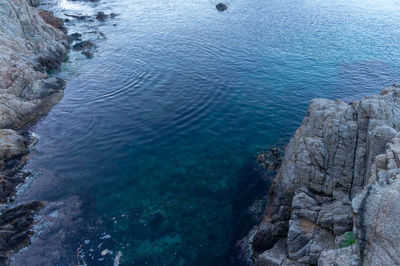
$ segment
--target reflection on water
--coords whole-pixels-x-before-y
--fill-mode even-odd
[[[284,145],[299,125],[311,99],[317,97],[339,98],[349,101],[377,92],[384,86],[399,80],[399,4],[395,1],[277,1],[246,0],[228,1],[229,9],[222,13],[215,10],[215,2],[208,0],[185,1],[111,0],[93,3],[60,0],[57,5],[45,4],[59,15],[79,13],[92,16],[99,11],[118,13],[117,18],[103,22],[71,19],[67,24],[71,33],[78,32],[97,43],[94,59],[89,60],[77,52],[72,52],[68,61],[58,75],[68,80],[64,99],[31,129],[41,136],[35,149],[37,153],[26,167],[37,175],[30,187],[20,197],[53,200],[65,199],[75,195],[85,195],[91,203],[90,212],[101,221],[100,233],[110,235],[109,250],[123,252],[122,261],[124,265],[223,265],[234,263],[234,244],[254,222],[246,209],[267,190],[268,182],[262,182],[263,174],[254,168],[255,153],[276,145]],[[101,257],[98,237],[81,232],[81,238],[70,244],[78,249],[80,241],[91,240],[96,257],[86,260],[97,266]],[[107,37],[101,38],[100,31]]]

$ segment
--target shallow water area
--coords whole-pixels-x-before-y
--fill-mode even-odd
[[[253,223],[246,209],[267,192],[268,182],[261,182],[263,175],[255,165],[257,152],[287,143],[306,113],[309,101],[317,96],[349,102],[380,91],[383,87],[399,81],[400,5],[399,1],[293,1],[230,0],[226,11],[218,13],[212,0],[189,1],[113,0],[94,2],[60,0],[46,1],[42,5],[61,17],[71,19],[66,25],[71,33],[78,32],[95,43],[94,58],[88,59],[79,52],[73,51],[59,73],[54,74],[68,80],[64,98],[31,128],[40,138],[26,167],[34,176],[19,195],[20,200],[66,200],[78,194],[86,203],[87,216],[98,222],[99,234],[82,231],[81,236],[68,240],[75,251],[82,245],[88,265],[102,265],[104,256],[111,260],[118,251],[122,252],[121,265],[224,265],[237,264],[234,246]],[[95,14],[99,11],[118,15],[103,22],[95,20]],[[85,20],[74,19],[64,14],[76,14],[92,16]],[[101,255],[106,246],[113,254]],[[78,263],[78,258],[70,257],[71,262]]]

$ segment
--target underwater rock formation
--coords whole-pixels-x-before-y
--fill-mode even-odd
[[[400,265],[400,256],[398,250],[400,243],[400,181],[396,178],[400,176],[400,98],[400,87],[393,86],[384,89],[380,95],[371,96],[349,104],[338,100],[316,99],[311,102],[306,117],[286,148],[282,164],[270,188],[264,219],[254,236],[250,239],[255,265]]]

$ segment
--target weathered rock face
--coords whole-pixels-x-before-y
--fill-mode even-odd
[[[20,133],[15,131],[44,113],[62,97],[65,83],[62,79],[48,77],[45,71],[58,68],[66,55],[68,45],[66,33],[62,32],[62,21],[54,17],[51,12],[39,11],[31,6],[39,5],[39,0],[1,0],[0,5],[0,154],[0,203],[7,203],[15,193],[16,188],[30,174],[21,172],[20,168],[24,163],[32,140],[29,133]],[[8,265],[10,254],[30,243],[31,229],[34,221],[33,216],[44,204],[40,202],[33,202],[11,207],[3,206],[0,215],[0,265]]]
[[[380,96],[371,96],[350,104],[322,99],[312,100],[307,115],[286,148],[282,164],[270,190],[264,219],[253,239],[253,251],[258,265],[280,265],[276,261],[285,265],[293,264],[350,265],[359,263],[367,265],[391,265],[400,264],[400,254],[397,249],[400,245],[400,184],[396,179],[400,171],[400,156],[400,135],[396,132],[400,131],[400,88],[392,87],[383,90]],[[343,245],[347,234],[352,231],[355,235],[355,248],[345,249]]]
[[[43,207],[43,203],[37,201],[26,204],[23,204],[16,207],[8,209],[4,211],[0,214],[0,265],[9,265],[9,257],[11,252],[19,249],[29,244],[32,233],[32,227],[34,222],[33,215]]]
[[[64,33],[50,24],[46,23],[39,14],[38,10],[28,4],[36,4],[36,1],[11,0],[0,1],[0,117],[0,128],[18,128],[46,112],[59,100],[63,93],[64,83],[58,79],[47,77],[45,70],[58,68],[66,55],[68,46],[67,37]],[[48,22],[56,23],[56,19],[47,12],[42,12]]]

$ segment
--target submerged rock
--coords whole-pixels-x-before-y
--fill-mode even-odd
[[[278,169],[280,166],[282,161],[283,153],[281,149],[279,148],[273,148],[268,151],[267,152],[258,154],[257,159],[258,164],[270,171],[274,171]]]
[[[95,46],[93,42],[89,41],[83,41],[76,43],[73,47],[73,49],[78,51],[80,50],[84,50],[93,48]]]
[[[82,39],[82,34],[78,33],[72,33],[74,34],[70,34],[69,37],[68,35],[69,39],[70,42],[75,41],[81,41]]]
[[[65,16],[74,18],[80,20],[85,20],[91,17],[87,15],[77,15],[64,13]]]
[[[100,21],[103,21],[107,19],[109,15],[108,15],[103,12],[98,12],[96,16],[96,19]]]
[[[87,51],[84,51],[80,52],[88,58],[93,58],[93,56],[94,56],[92,52],[85,50]]]
[[[226,4],[222,3],[218,3],[216,6],[216,9],[219,11],[224,11],[229,8],[228,7]]]
[[[288,144],[281,166],[270,189],[264,219],[253,239],[253,250],[257,265],[312,265],[319,263],[323,265],[357,265],[358,263],[366,265],[396,265],[400,263],[400,256],[395,247],[400,246],[400,204],[400,159],[400,89],[394,86],[384,89],[380,95],[371,96],[349,104],[339,101],[316,99],[311,102],[302,124]],[[355,241],[342,241],[346,234],[354,235]],[[346,243],[351,247],[345,247],[340,243]]]

